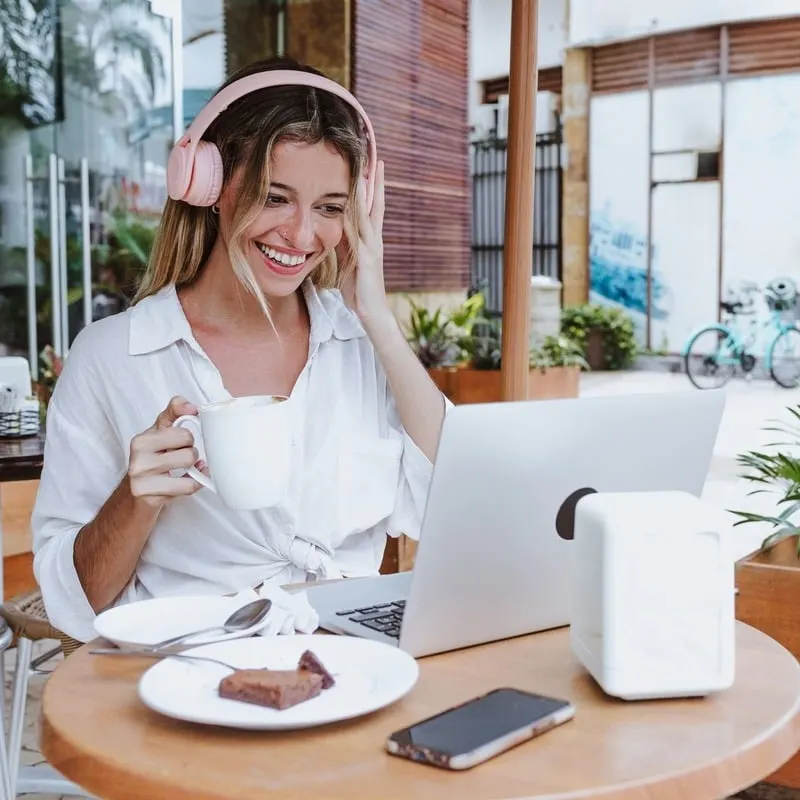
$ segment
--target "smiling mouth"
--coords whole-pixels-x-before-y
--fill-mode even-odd
[[[276,271],[282,273],[294,274],[302,270],[308,260],[309,256],[305,254],[299,255],[291,255],[274,249],[257,241],[255,244],[264,257],[270,267]]]

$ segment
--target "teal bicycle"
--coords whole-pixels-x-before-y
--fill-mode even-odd
[[[790,389],[800,387],[800,327],[794,317],[798,302],[798,290],[792,279],[782,278],[770,282],[764,290],[764,295],[769,311],[769,317],[758,319],[753,296],[760,292],[757,286],[750,284],[741,289],[745,300],[738,299],[719,303],[723,317],[721,322],[706,325],[692,333],[682,351],[682,355],[687,376],[693,385],[699,389],[710,389],[723,387],[738,371],[750,378],[758,363],[760,346],[765,370],[779,386]]]

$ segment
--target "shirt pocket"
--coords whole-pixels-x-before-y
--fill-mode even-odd
[[[377,439],[351,440],[343,444],[339,454],[337,476],[337,511],[338,533],[340,541],[352,533],[367,531],[391,515],[395,506],[399,483],[403,446],[401,440]]]

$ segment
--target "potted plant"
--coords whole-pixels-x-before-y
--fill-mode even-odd
[[[500,323],[483,321],[474,325],[472,336],[467,340],[462,340],[462,345],[469,354],[468,366],[454,374],[451,385],[453,403],[498,402],[502,397],[502,383],[501,374],[502,360]],[[562,335],[557,337],[546,337],[541,345],[530,350],[528,399],[572,398],[578,396],[580,371],[589,367],[583,357],[582,346]]]
[[[769,532],[759,550],[741,559],[736,565],[737,598],[735,617],[772,637],[800,659],[800,526],[797,522],[797,513],[800,509],[800,406],[787,409],[792,418],[790,423],[777,423],[765,429],[784,435],[787,439],[766,447],[763,451],[752,451],[741,454],[736,461],[746,469],[743,477],[757,486],[753,493],[772,492],[776,495],[774,512],[763,514],[747,511],[732,511],[739,518],[735,525],[761,523]],[[800,756],[796,756],[767,781],[800,790]]]
[[[585,304],[564,308],[561,315],[561,331],[565,335],[582,346],[584,357],[592,370],[620,370],[631,364],[637,352],[636,336],[633,321],[625,311],[614,307],[596,304]]]
[[[531,350],[529,362],[531,368],[529,374],[529,397],[540,399],[577,397],[579,393],[580,375],[581,371],[590,369],[581,345],[563,334],[556,337],[552,336],[546,337],[540,346]]]
[[[464,363],[467,357],[464,344],[468,340],[473,326],[481,317],[484,306],[483,294],[475,293],[466,299],[463,303],[447,312],[441,306],[433,311],[422,305],[415,302],[410,296],[405,296],[411,308],[408,326],[407,340],[419,359],[441,391],[450,397],[451,391],[450,385],[453,370]]]

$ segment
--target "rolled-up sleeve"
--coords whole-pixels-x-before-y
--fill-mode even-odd
[[[401,463],[400,477],[395,508],[390,518],[387,531],[390,536],[396,537],[403,534],[415,540],[419,539],[420,532],[433,472],[433,464],[417,445],[403,427],[394,402],[390,395],[388,413],[390,425],[401,432],[403,445]],[[449,399],[442,395],[446,415],[453,405]]]
[[[31,522],[33,539],[34,571],[51,625],[79,641],[87,641],[95,636],[94,627],[95,614],[86,597],[74,566],[74,543],[82,527],[93,520],[124,474],[127,465],[98,395],[98,390],[78,353],[74,361],[71,354],[48,408],[44,464]]]

